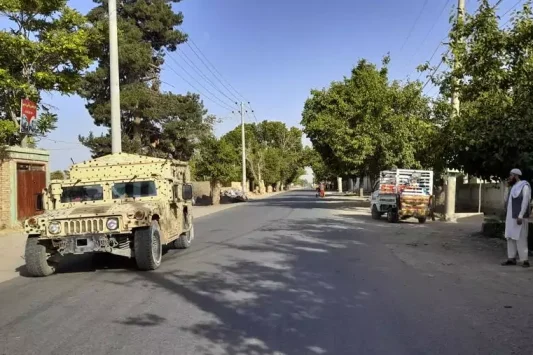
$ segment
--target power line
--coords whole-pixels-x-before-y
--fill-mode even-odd
[[[430,0],[425,0],[423,5],[408,34],[408,35],[405,40],[400,49],[400,53],[404,48],[411,36],[423,13],[423,12],[427,5],[429,1]]]
[[[208,89],[202,84],[196,80],[195,81],[201,86],[211,95],[215,98],[218,102],[209,96],[204,94],[203,92],[196,87],[189,81],[176,71],[173,67],[169,65],[168,67],[179,77],[199,93],[221,107],[227,109],[231,111],[233,109],[229,105],[219,98]],[[190,73],[185,70],[182,65],[171,56],[169,54],[169,58],[171,58],[177,65],[181,67],[182,70],[194,79],[194,78]]]
[[[225,85],[217,76],[214,72],[199,54],[199,48],[193,43],[196,48],[197,48],[198,52],[192,47],[189,42],[186,42],[186,43],[195,55],[209,71],[221,84],[226,90],[231,93],[227,87]],[[203,58],[204,57],[206,56],[202,54]],[[215,67],[211,64],[213,67],[214,68]],[[237,101],[239,101],[238,99],[237,97]]]
[[[251,103],[249,102],[247,102],[248,107],[249,106],[253,116],[256,122],[258,122],[258,120],[256,116],[255,111],[251,105]]]
[[[179,48],[178,49],[178,53],[182,55],[185,62],[199,75],[205,80],[214,88],[224,96],[232,102],[239,101],[238,99],[232,98],[227,95],[214,84],[202,71],[189,57],[184,51]]]
[[[438,45],[435,49],[430,58],[427,62],[430,63],[433,59],[440,48],[443,44],[443,41],[440,41]],[[420,72],[420,73],[417,79],[418,80],[420,79],[423,73],[424,72]]]
[[[451,3],[454,0],[447,0],[441,10],[437,18],[433,23],[433,24],[431,28],[426,34],[426,35],[422,41],[421,40],[420,44],[415,52],[413,56],[414,56],[418,53],[422,46],[427,40],[429,36],[433,31],[435,28],[438,21],[442,16],[446,9]]]
[[[59,140],[47,138],[45,137],[39,137],[39,140],[47,140],[56,143],[73,144],[78,145],[82,145],[82,143],[78,142],[71,142]]]
[[[520,0],[518,1],[499,18],[502,18],[504,17],[512,11],[525,0]],[[509,18],[502,26],[503,27],[505,27],[512,19],[513,18]]]
[[[225,79],[223,75],[218,70],[209,60],[193,40],[190,36],[186,43],[191,49],[194,53],[203,63],[219,82],[230,92],[226,86],[222,81],[223,79],[227,84],[227,86],[233,90],[237,95],[246,101],[249,101],[245,97],[236,90],[227,79]],[[194,46],[196,49],[205,60],[205,62],[192,47]],[[205,63],[207,62],[213,69],[213,70]],[[218,76],[212,71],[214,70],[218,75]]]
[[[444,56],[445,56],[450,52],[449,48],[444,54],[436,68],[433,71],[429,76],[428,80],[425,83],[422,88],[423,91],[426,86],[427,86],[437,71],[443,63],[444,61]],[[441,41],[440,41],[433,53],[428,61],[429,63],[432,60],[438,51],[438,49],[442,46],[444,41],[447,37],[446,37]],[[517,6],[524,0],[519,0],[516,4],[503,15],[504,16],[511,11]],[[493,5],[492,9],[494,9],[498,6],[503,2],[503,0],[499,0]],[[417,80],[419,80],[424,72],[421,72]],[[449,0],[447,4],[446,2],[445,8],[446,7],[451,0]]]
[[[170,66],[168,66],[178,77],[184,81],[195,90],[200,94],[215,104],[223,108],[231,111],[232,110],[229,106],[223,105],[203,93],[191,83],[180,74],[172,67]]]
[[[425,88],[433,78],[433,77],[440,67],[444,62],[444,59],[442,58],[438,65],[437,65],[429,76],[428,80],[425,83],[422,88],[422,92]],[[448,54],[449,52],[449,50],[448,49],[444,55],[444,56]]]

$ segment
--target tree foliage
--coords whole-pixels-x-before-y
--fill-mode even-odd
[[[303,174],[302,170],[304,166],[303,149],[301,141],[302,137],[302,133],[300,129],[294,127],[288,128],[283,122],[271,121],[264,121],[259,123],[245,124],[246,142],[246,153],[248,178],[252,178],[261,189],[265,188],[263,184],[271,185],[276,184],[278,188],[293,182]],[[238,126],[234,129],[226,134],[221,138],[231,145],[236,153],[240,155],[242,145],[241,140],[241,127]]]
[[[455,59],[461,64],[435,78],[435,83],[440,86],[442,96],[447,100],[450,96],[452,80],[457,80],[458,84],[456,88],[460,99],[460,110],[458,116],[447,119],[443,127],[443,133],[448,139],[445,155],[447,165],[462,170],[468,174],[488,179],[505,178],[513,167],[519,167],[530,175],[533,171],[533,123],[530,116],[533,111],[533,94],[531,80],[533,76],[533,21],[530,2],[526,2],[521,10],[514,15],[509,27],[503,29],[493,6],[487,0],[482,0],[476,13],[467,16],[464,22],[456,25],[450,35],[453,44],[451,54],[444,58],[449,65]]]
[[[207,112],[198,94],[180,95],[161,91],[159,74],[167,52],[175,51],[178,45],[186,41],[187,36],[177,28],[183,23],[183,14],[173,12],[171,5],[180,0],[127,0],[119,3],[117,11],[119,35],[119,76],[121,91],[121,115],[123,151],[140,154],[142,147],[149,145],[150,136],[156,134],[161,136],[160,150],[162,155],[182,160],[189,160],[201,136],[211,131],[214,120]],[[90,48],[91,52],[98,60],[97,68],[86,75],[84,85],[80,93],[87,101],[87,108],[97,126],[110,127],[109,50],[107,36],[108,27],[107,2],[100,0],[94,0],[98,5],[88,13],[88,18],[92,26],[94,40]],[[80,137],[80,141],[90,149],[95,157],[110,153],[111,149],[110,133],[97,137],[90,133],[87,137]]]
[[[430,137],[436,129],[432,117],[428,99],[422,95],[420,82],[389,82],[387,66],[390,58],[385,57],[381,68],[362,59],[352,71],[350,76],[341,81],[332,83],[328,89],[311,90],[311,96],[305,103],[301,122],[307,135],[320,155],[329,172],[319,172],[323,176],[334,174],[345,176],[376,176],[380,170],[396,167],[409,168],[421,168],[428,164],[428,152],[431,146]]]
[[[226,182],[230,182],[238,179],[240,170],[240,166],[236,163],[238,156],[233,146],[223,139],[218,139],[212,135],[202,137],[198,149],[191,162],[194,169],[194,176],[196,180],[210,181],[211,185],[211,195],[213,204],[218,204],[220,199],[219,184]]]
[[[56,128],[57,117],[42,99],[42,93],[55,91],[65,95],[75,93],[81,82],[81,73],[89,66],[92,61],[88,47],[89,35],[85,17],[75,10],[67,6],[67,0],[5,0],[0,3],[0,14],[8,20],[9,29],[0,33],[0,87],[0,145],[15,145],[20,144],[22,137],[18,134],[19,128],[20,102],[21,98],[28,98],[38,104],[39,112],[38,130],[42,135]]]

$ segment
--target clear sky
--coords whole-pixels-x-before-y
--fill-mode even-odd
[[[231,85],[251,103],[258,120],[280,120],[291,126],[299,126],[303,106],[311,88],[321,88],[349,73],[352,67],[363,57],[377,64],[388,51],[391,55],[390,73],[391,79],[417,78],[416,66],[430,59],[450,28],[449,17],[458,0],[266,0],[185,0],[175,5],[175,10],[184,12],[183,28],[201,51]],[[45,98],[46,102],[56,106],[59,117],[58,128],[38,145],[51,150],[51,169],[66,169],[72,160],[78,162],[90,157],[89,151],[76,142],[79,134],[85,135],[91,130],[97,133],[103,131],[94,126],[80,97],[63,97],[57,94]],[[197,91],[175,73],[176,71],[204,94],[208,94],[202,85],[226,104],[231,105],[230,101],[193,70],[186,62],[187,56],[228,96],[233,97],[209,72],[188,45],[182,45],[181,50],[171,56],[187,70],[187,73],[171,59],[167,59],[162,76],[165,90],[181,93]],[[205,103],[210,112],[223,119],[215,128],[218,135],[235,127],[240,121],[229,111],[204,98]],[[70,5],[85,13],[94,5],[90,0],[70,0]],[[518,0],[504,0],[501,5],[501,13],[515,5]],[[445,48],[440,46],[432,62],[437,64]],[[467,0],[467,10],[472,11],[477,7],[477,1]],[[255,120],[250,114],[246,119]]]

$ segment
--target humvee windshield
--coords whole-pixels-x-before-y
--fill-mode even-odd
[[[144,181],[140,182],[114,183],[112,190],[112,199],[131,198],[136,198],[145,197],[156,196],[157,194],[156,186],[154,181]]]
[[[61,203],[79,202],[88,201],[95,201],[103,199],[103,189],[101,185],[88,185],[84,186],[78,186],[62,187]]]

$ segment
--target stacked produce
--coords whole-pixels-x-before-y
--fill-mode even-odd
[[[402,214],[414,215],[417,214],[425,214],[429,206],[429,201],[430,197],[427,195],[404,195],[402,194],[400,198],[400,202]]]

